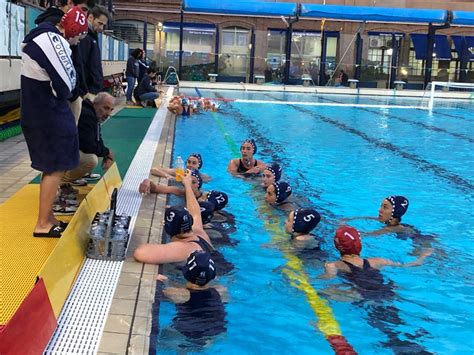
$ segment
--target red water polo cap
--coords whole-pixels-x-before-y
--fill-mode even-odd
[[[82,9],[78,6],[73,6],[61,19],[60,24],[64,29],[65,33],[64,37],[67,39],[72,38],[84,33],[87,33],[88,29],[88,25],[87,16]]]
[[[355,228],[348,226],[344,226],[337,229],[336,234],[334,238],[334,245],[339,251],[342,255],[354,254],[359,255],[362,248],[360,236],[359,232]]]

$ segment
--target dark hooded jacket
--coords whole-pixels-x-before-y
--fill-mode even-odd
[[[110,151],[104,144],[101,134],[101,125],[97,117],[93,104],[90,100],[87,99],[83,101],[81,114],[78,123],[79,143],[79,147],[82,152],[88,154],[94,154],[100,157],[104,157],[108,155]]]
[[[103,81],[104,79],[98,38],[98,34],[89,27],[88,34],[78,45],[82,56],[82,65],[84,69],[85,87],[86,93],[88,92],[95,95],[101,91],[103,87]]]
[[[60,8],[54,7],[49,7],[34,20],[35,24],[38,25],[45,22],[50,23],[54,25],[57,25],[60,21],[64,13]]]
[[[82,54],[80,50],[78,45],[74,46],[71,46],[72,54],[72,58],[76,72],[77,78],[77,83],[75,88],[73,89],[72,94],[69,100],[73,101],[77,99],[77,97],[85,95],[87,92],[87,88],[83,65]],[[48,23],[55,25],[59,23],[64,14],[64,13],[60,8],[54,7],[50,7],[38,16],[35,21],[35,24]]]

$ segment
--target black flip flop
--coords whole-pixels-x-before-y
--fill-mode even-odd
[[[49,231],[50,232],[45,233],[41,233],[35,232],[33,234],[34,237],[41,238],[60,238],[63,231],[63,230],[60,226],[56,225],[53,225]]]
[[[59,227],[63,229],[63,231],[66,229],[69,223],[61,221],[59,221]]]

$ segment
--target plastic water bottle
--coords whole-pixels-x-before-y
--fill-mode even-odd
[[[124,239],[125,239],[127,232],[124,228],[124,227],[121,223],[117,223],[113,229],[113,239],[119,239],[117,240]]]
[[[182,177],[184,176],[184,162],[181,156],[178,156],[176,160],[176,181],[182,181]]]

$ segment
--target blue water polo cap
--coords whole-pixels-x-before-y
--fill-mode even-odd
[[[257,152],[257,147],[256,143],[254,139],[247,139],[241,144],[243,145],[245,143],[250,143],[252,145],[253,149],[253,154],[256,154]]]
[[[219,191],[214,190],[210,190],[207,195],[207,196],[206,200],[214,205],[214,209],[216,210],[220,210],[224,208],[227,205],[228,201],[228,196],[226,193]]]
[[[191,153],[190,156],[194,157],[198,160],[199,164],[198,165],[198,169],[202,169],[201,168],[203,164],[202,156],[198,153]]]
[[[293,232],[300,233],[308,233],[316,227],[319,223],[321,219],[320,214],[316,210],[307,208],[299,208],[294,211],[293,229],[292,227]]]
[[[214,204],[210,202],[206,201],[202,201],[200,202],[199,202],[201,214],[202,222],[204,224],[210,223],[213,217],[214,208]]]
[[[198,181],[198,188],[200,189],[202,187],[203,181],[199,171],[197,170],[192,170],[191,175],[195,177]]]
[[[184,105],[189,105],[189,100],[186,98],[182,98],[181,100],[181,104]]]
[[[276,203],[281,203],[284,201],[291,195],[292,191],[291,186],[286,182],[274,182],[273,185],[275,188],[276,199]]]
[[[271,164],[271,165],[266,167],[266,170],[270,171],[275,177],[275,182],[277,182],[280,180],[282,172],[282,169],[280,165],[276,163]]]
[[[179,206],[173,206],[165,209],[165,223],[164,228],[167,234],[173,236],[191,231],[193,223],[193,217],[186,208]]]
[[[192,283],[200,286],[204,286],[216,277],[216,268],[214,262],[211,257],[209,253],[201,250],[197,250],[191,253],[182,269],[184,278],[188,281]]]
[[[394,218],[401,220],[401,218],[406,212],[409,206],[409,202],[408,199],[403,196],[398,196],[392,195],[385,198],[391,203],[392,207],[392,212],[391,217]]]

